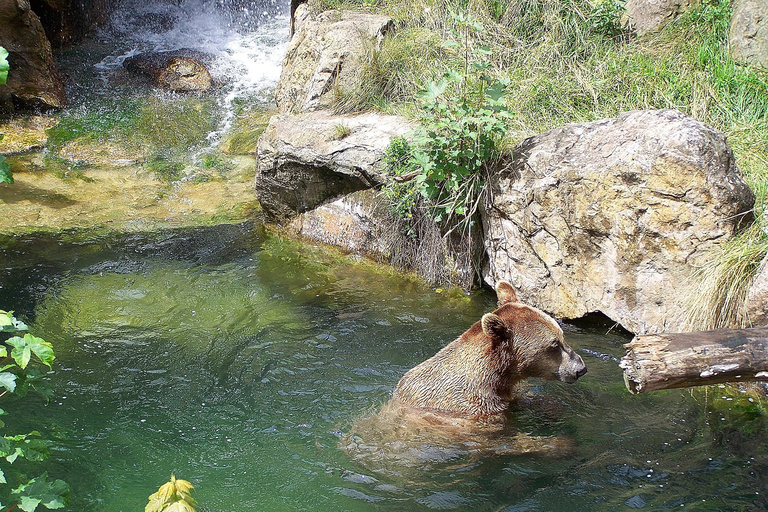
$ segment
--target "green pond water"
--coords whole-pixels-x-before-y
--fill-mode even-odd
[[[200,511],[405,511],[450,510],[484,511],[763,510],[768,506],[767,428],[760,400],[722,387],[631,396],[624,387],[618,361],[629,338],[606,323],[564,324],[566,339],[583,357],[590,371],[574,385],[534,380],[529,392],[540,399],[510,410],[510,428],[536,436],[569,438],[576,446],[567,456],[484,454],[459,449],[393,466],[362,460],[341,448],[356,419],[383,405],[403,373],[448,343],[495,306],[492,291],[467,295],[433,288],[318,249],[268,236],[250,224],[141,235],[106,236],[92,239],[33,237],[3,239],[0,251],[0,309],[12,309],[29,323],[33,333],[53,343],[58,357],[51,377],[55,398],[43,408],[38,397],[3,402],[9,432],[36,428],[53,441],[52,457],[45,463],[48,473],[71,484],[73,501],[68,510],[110,512],[143,510],[149,495],[174,474],[193,483]]]

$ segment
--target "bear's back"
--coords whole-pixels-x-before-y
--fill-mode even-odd
[[[410,370],[405,374],[396,387],[393,398],[408,406],[464,417],[479,417],[503,412],[508,405],[509,390],[503,390],[498,387],[506,379],[500,379],[498,359],[478,322],[461,337],[453,341],[433,356]]]

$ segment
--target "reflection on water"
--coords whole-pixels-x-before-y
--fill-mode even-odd
[[[67,479],[74,491],[73,511],[140,511],[149,495],[173,473],[194,483],[201,511],[384,511],[451,510],[495,511],[624,510],[758,510],[765,506],[766,478],[765,421],[759,403],[716,387],[704,392],[671,391],[632,397],[624,388],[617,362],[627,338],[598,327],[564,326],[567,340],[584,358],[590,371],[574,385],[536,381],[529,388],[531,399],[510,411],[511,426],[528,436],[573,440],[573,451],[564,457],[542,457],[535,454],[456,452],[427,466],[403,465],[404,471],[378,471],[348,456],[341,442],[354,422],[384,404],[402,373],[450,341],[494,306],[494,293],[460,294],[443,293],[317,249],[266,236],[245,225],[141,236],[109,237],[90,242],[27,238],[3,241],[0,304],[29,320],[34,333],[54,343],[58,358],[52,378],[57,398],[40,412],[28,403],[4,403],[14,430],[27,422],[57,441],[48,473]]]

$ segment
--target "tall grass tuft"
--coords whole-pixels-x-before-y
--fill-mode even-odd
[[[740,328],[753,327],[745,309],[745,300],[755,273],[768,251],[768,239],[753,232],[759,229],[756,224],[739,236],[725,243],[722,252],[714,259],[697,269],[692,276],[692,292],[687,295],[687,310],[686,327],[690,330],[706,330],[735,327]]]

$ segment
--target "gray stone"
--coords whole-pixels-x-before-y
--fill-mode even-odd
[[[435,222],[426,216],[418,222],[418,237],[411,238],[404,233],[404,222],[391,214],[380,191],[369,189],[348,194],[297,216],[287,226],[289,233],[314,241],[332,245],[404,271],[413,272],[435,285],[453,285],[469,290],[477,285],[479,263],[483,257],[483,246],[479,231],[468,237],[453,233],[447,236]]]
[[[563,318],[576,318],[599,311],[634,333],[682,330],[685,318],[684,298],[693,268],[712,257],[721,241],[731,238],[742,222],[750,222],[755,197],[743,179],[724,136],[692,118],[673,110],[627,112],[619,117],[586,124],[573,124],[527,139],[517,150],[513,164],[493,179],[493,203],[483,215],[489,264],[484,275],[489,284],[507,278],[520,292],[521,300]]]
[[[627,0],[625,4],[629,27],[636,35],[641,36],[661,30],[665,25],[676,18],[682,13],[701,4],[701,0]]]
[[[734,7],[730,30],[729,47],[732,57],[741,63],[768,68],[768,3],[764,0],[736,0]]]
[[[385,35],[393,26],[392,20],[387,17],[351,11],[326,11],[315,15],[310,4],[299,4],[293,19],[293,34],[283,64],[283,70],[275,92],[275,96],[279,111],[297,113],[326,109],[333,105],[337,89],[350,89],[356,86],[357,75],[360,65],[372,49],[377,48]]]
[[[313,112],[298,115],[284,114],[273,116],[258,143],[258,167],[255,186],[258,198],[268,218],[276,222],[281,222],[352,192],[379,186],[386,182],[383,159],[391,138],[405,134],[413,128],[406,118],[370,113],[352,116],[334,116],[326,112]]]

